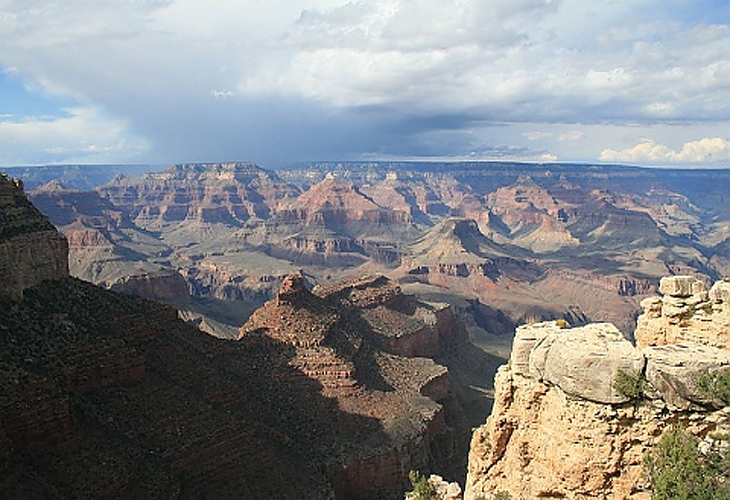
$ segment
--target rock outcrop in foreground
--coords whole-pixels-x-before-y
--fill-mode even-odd
[[[27,199],[21,181],[10,179],[0,172],[0,249],[0,295],[19,299],[24,289],[29,288],[45,280],[57,279],[68,275],[68,246],[66,241]]]
[[[708,291],[704,282],[690,276],[662,278],[659,290],[663,297],[650,297],[643,300],[641,304],[644,313],[638,320],[635,336],[639,347],[673,344],[684,342],[698,342],[726,350],[730,349],[730,282],[724,280],[716,282]]]
[[[510,493],[513,498],[616,499],[649,499],[651,490],[642,467],[643,457],[667,428],[678,423],[711,445],[717,432],[730,430],[730,407],[699,387],[700,377],[730,369],[730,353],[726,342],[730,317],[730,299],[727,282],[718,282],[708,293],[702,283],[691,277],[679,276],[663,279],[660,287],[663,297],[643,301],[644,314],[639,318],[635,346],[610,324],[594,324],[579,328],[562,328],[558,321],[519,327],[509,364],[500,368],[496,376],[494,409],[486,424],[475,431],[472,441],[465,498],[471,500],[482,496],[489,499],[500,492]],[[645,379],[643,394],[638,400],[630,400],[626,392],[617,390],[615,380],[626,375]]]

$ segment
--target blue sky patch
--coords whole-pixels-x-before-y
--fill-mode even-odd
[[[0,69],[0,121],[22,121],[30,118],[46,120],[58,119],[71,116],[65,109],[79,105],[74,100],[50,94],[39,87],[35,88],[25,82],[23,78],[5,69]]]

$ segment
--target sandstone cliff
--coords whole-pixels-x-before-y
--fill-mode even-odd
[[[702,376],[730,369],[730,354],[724,341],[728,331],[726,282],[716,284],[710,297],[703,284],[691,277],[663,278],[660,290],[666,295],[661,299],[648,299],[636,333],[637,348],[611,324],[594,324],[579,328],[566,328],[555,322],[542,323],[518,328],[509,364],[500,368],[495,379],[495,402],[491,417],[473,434],[465,499],[492,498],[499,492],[509,492],[513,498],[618,499],[649,499],[651,490],[642,467],[643,456],[656,442],[663,431],[675,424],[686,426],[689,431],[712,445],[714,433],[730,430],[730,408],[699,387],[698,381]],[[615,382],[622,372],[646,379],[641,400],[631,400],[626,393],[618,391]]]
[[[46,280],[54,280],[68,275],[67,242],[27,199],[21,181],[9,179],[4,174],[0,174],[0,248],[0,294],[18,299],[24,290]]]
[[[708,291],[704,282],[691,276],[663,278],[660,283],[659,292],[664,296],[646,298],[641,303],[643,313],[639,318],[635,335],[637,343],[640,347],[654,346],[684,342],[698,342],[730,351],[730,281],[717,281]]]
[[[98,192],[117,206],[123,208],[137,224],[146,228],[192,220],[210,223],[220,223],[238,225],[251,218],[267,219],[282,203],[298,194],[297,190],[280,179],[274,174],[251,163],[236,163],[174,165],[162,172],[148,173],[138,179],[120,177],[99,188]]]

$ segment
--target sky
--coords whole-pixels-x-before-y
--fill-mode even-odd
[[[198,161],[253,161],[263,166],[282,167],[299,162],[335,160],[497,160],[624,163],[649,166],[730,167],[730,2],[719,0],[0,0],[0,166],[63,163],[176,163]]]

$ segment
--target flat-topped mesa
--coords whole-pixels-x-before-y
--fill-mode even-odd
[[[691,276],[673,276],[661,278],[659,292],[664,296],[646,298],[640,303],[644,313],[638,318],[635,336],[638,347],[658,346],[683,342],[695,342],[730,351],[730,281],[717,281],[708,292],[703,282]]]
[[[46,280],[57,280],[68,276],[68,245],[66,240],[34,206],[26,199],[21,180],[9,179],[5,174],[0,174],[0,277],[0,295],[16,299],[20,298],[24,290]]]
[[[133,274],[120,278],[109,284],[109,289],[119,292],[173,305],[182,309],[190,305],[190,297],[187,283],[181,274],[173,271],[163,270],[155,272],[150,272],[143,270],[138,270]]]
[[[300,194],[296,188],[284,182],[275,174],[250,163],[202,163],[169,166],[165,171],[149,173],[139,178],[120,177],[96,189],[100,194],[128,213],[136,223],[146,227],[192,220],[204,223],[222,223],[237,226],[252,218],[268,219],[281,203]]]
[[[400,286],[390,280],[385,275],[373,274],[317,285],[312,291],[315,295],[338,302],[347,307],[370,308],[388,304],[403,295]]]

